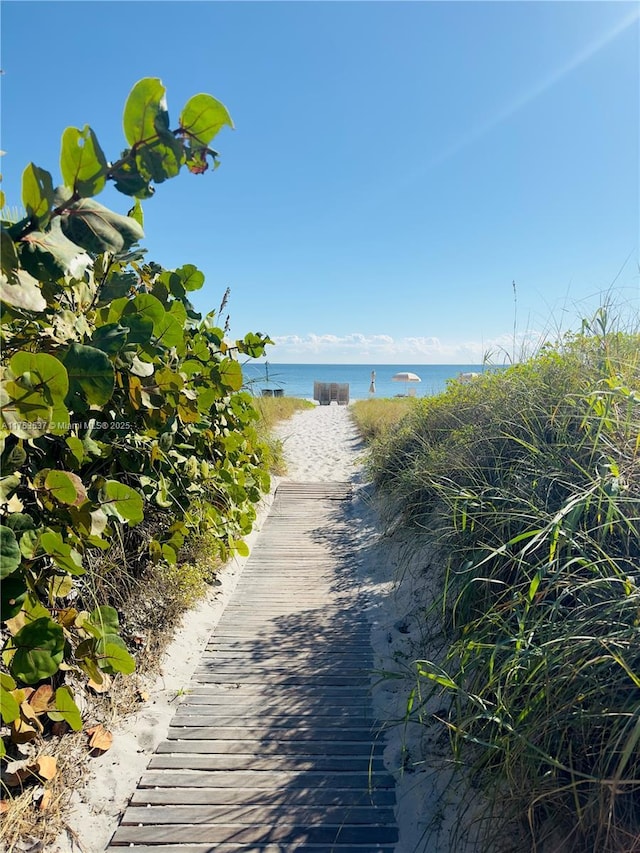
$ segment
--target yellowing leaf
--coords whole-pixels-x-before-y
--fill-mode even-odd
[[[48,780],[53,779],[57,772],[57,759],[53,756],[43,755],[38,757],[35,764],[35,772],[43,779]]]
[[[87,735],[89,735],[89,746],[95,756],[107,751],[112,746],[113,738],[112,733],[99,724],[86,730]]]

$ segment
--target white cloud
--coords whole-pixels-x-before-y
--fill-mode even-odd
[[[542,334],[534,330],[518,333],[514,341],[513,335],[507,333],[486,341],[446,341],[434,336],[394,338],[387,334],[367,335],[356,332],[340,336],[332,334],[317,334],[272,336],[276,346],[268,349],[268,358],[277,363],[392,363],[475,364],[482,363],[487,353],[491,353],[493,363],[502,363],[509,360],[515,350],[517,360],[535,350],[543,341]]]

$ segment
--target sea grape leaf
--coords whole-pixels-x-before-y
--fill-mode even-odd
[[[106,513],[132,525],[136,524],[143,520],[144,515],[143,506],[143,499],[139,493],[127,485],[114,480],[110,480],[105,482],[99,493],[99,502]]]
[[[92,199],[84,198],[67,207],[60,218],[62,230],[67,238],[88,251],[97,254],[107,251],[118,253],[125,251],[144,237],[144,232],[135,219],[115,213]]]
[[[76,503],[78,496],[78,492],[76,486],[69,473],[58,470],[50,470],[45,478],[44,487],[55,499],[59,503],[71,505]]]
[[[125,152],[124,159],[118,163],[117,167],[111,169],[111,176],[114,182],[115,187],[120,193],[140,199],[150,198],[154,193],[154,188],[150,184],[140,173],[131,152]]]
[[[46,309],[47,304],[40,289],[39,282],[25,270],[17,270],[9,280],[4,274],[0,274],[0,298],[2,302],[11,307],[24,311],[39,313]]]
[[[49,172],[36,166],[30,162],[23,171],[22,180],[22,203],[28,215],[40,220],[45,220],[53,203],[54,195],[52,177]]]
[[[160,321],[154,325],[154,333],[157,343],[169,348],[174,347],[179,347],[184,341],[184,329],[180,322],[170,313],[165,312]]]
[[[127,216],[131,217],[139,224],[141,228],[144,228],[144,214],[142,206],[139,199],[136,199],[133,207],[128,211]]]
[[[63,362],[68,374],[70,385],[69,392],[70,396],[78,395],[90,405],[104,405],[110,400],[113,393],[115,381],[115,372],[112,364],[108,357],[102,350],[95,347],[73,343],[64,357]]]
[[[20,577],[20,572],[3,579],[0,585],[0,620],[5,621],[16,616],[21,610],[27,594],[27,587],[24,578]]]
[[[97,653],[99,660],[99,665],[102,670],[111,674],[118,672],[125,674],[132,674],[135,670],[135,660],[127,650],[122,640],[118,637],[110,634],[107,641],[103,640],[98,641],[97,648]]]
[[[89,197],[97,195],[105,186],[108,164],[93,130],[86,124],[82,130],[74,127],[67,127],[63,133],[61,144],[60,163],[61,173],[65,184],[81,197]]]
[[[72,730],[79,731],[82,729],[82,719],[79,709],[74,700],[72,692],[68,686],[61,686],[56,690],[55,699],[55,709],[56,719],[60,718],[69,724]],[[49,716],[54,719],[53,713],[49,712]]]
[[[103,636],[106,634],[117,634],[120,628],[119,619],[116,609],[108,605],[103,605],[96,608],[91,612],[90,617],[92,624],[100,629]]]
[[[0,579],[5,579],[10,575],[19,567],[22,557],[17,539],[12,529],[4,525],[0,525]]]
[[[229,358],[222,360],[217,366],[218,372],[222,383],[227,387],[234,391],[239,391],[242,387],[243,383],[243,379],[241,367],[239,363]]]
[[[48,530],[40,536],[40,545],[44,551],[48,554],[59,568],[73,575],[79,575],[84,574],[81,555],[67,543],[63,541],[62,536],[56,531]]]
[[[123,116],[123,126],[125,138],[130,146],[134,146],[157,135],[157,122],[162,120],[167,111],[166,102],[166,89],[159,78],[143,78],[134,85],[126,101]]]
[[[17,271],[19,267],[18,257],[14,241],[8,232],[4,227],[0,227],[0,268],[5,275],[9,276]]]
[[[199,289],[203,286],[205,279],[204,273],[194,265],[190,264],[187,264],[175,270],[175,274],[179,276],[180,281],[185,291],[194,291]]]
[[[69,276],[78,279],[82,278],[86,269],[91,265],[91,258],[79,245],[63,233],[61,217],[56,217],[47,232],[37,231],[30,232],[20,239],[19,250],[22,266],[34,277],[39,281],[57,281],[60,277]]]
[[[18,703],[10,692],[4,686],[0,686],[0,714],[4,723],[8,724],[19,718],[20,714],[20,708]]]
[[[119,322],[106,324],[95,329],[91,338],[91,345],[107,353],[112,355],[116,353],[126,344],[127,340],[128,329]]]
[[[184,131],[200,146],[207,146],[223,126],[227,125],[233,129],[233,122],[225,106],[219,101],[210,95],[203,93],[192,96],[182,110],[179,120],[180,128]]]
[[[161,136],[149,143],[141,145],[136,151],[136,166],[141,175],[148,180],[160,183],[177,175],[186,158],[182,141],[169,134]]]
[[[33,684],[56,673],[63,658],[64,648],[64,635],[62,627],[53,622],[49,617],[42,617],[26,625],[9,640],[9,647],[15,650],[10,663],[10,669],[13,676],[26,684]]]

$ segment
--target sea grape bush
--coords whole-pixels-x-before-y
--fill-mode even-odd
[[[260,494],[270,487],[262,445],[253,426],[258,416],[245,392],[237,353],[258,357],[270,341],[265,335],[251,333],[229,346],[212,313],[201,319],[188,299],[204,283],[204,274],[190,263],[170,271],[146,259],[137,245],[144,235],[140,200],[152,196],[155,185],[177,175],[183,166],[196,175],[218,165],[217,154],[209,145],[220,128],[233,123],[224,105],[208,94],[197,94],[185,104],[176,129],[170,129],[162,81],[149,77],[135,84],[124,107],[123,125],[128,147],[116,162],[108,162],[91,127],[67,128],[62,135],[60,163],[63,185],[54,189],[52,174],[30,163],[22,173],[23,220],[2,220],[0,440],[0,541],[1,615],[7,638],[2,652],[1,707],[3,722],[11,725],[14,741],[38,728],[29,686],[47,679],[60,683],[65,670],[101,683],[105,673],[131,673],[136,665],[120,636],[117,610],[105,603],[90,612],[74,607],[77,580],[86,572],[90,549],[106,550],[121,527],[137,525],[156,507],[171,511],[172,523],[150,543],[149,560],[175,563],[182,544],[204,521],[189,509],[196,500],[207,507],[204,523],[215,533],[221,556],[247,549],[239,538],[250,531]],[[82,723],[68,686],[47,692],[46,714],[79,729]],[[93,199],[108,183],[135,200],[127,216],[115,213]]]

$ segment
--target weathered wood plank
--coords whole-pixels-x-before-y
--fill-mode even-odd
[[[178,726],[171,725],[167,736],[169,740],[240,740],[244,737],[252,739],[271,736],[264,728],[250,728],[242,726],[233,727],[199,726]],[[280,730],[278,736],[280,740],[331,740],[335,743],[346,741],[357,741],[369,743],[373,740],[370,727],[341,727],[337,729],[325,728],[316,725],[297,729],[291,728]]]
[[[391,789],[380,789],[371,791],[354,788],[293,788],[285,786],[281,788],[264,789],[252,788],[225,788],[205,787],[201,788],[175,787],[152,788],[138,787],[131,799],[131,805],[187,805],[264,806],[363,806],[374,805],[378,807],[395,805],[395,791]]]
[[[284,787],[291,789],[312,789],[321,788],[331,790],[354,788],[362,792],[379,789],[393,789],[395,784],[389,773],[367,773],[359,772],[327,773],[316,771],[289,772],[285,771],[264,772],[247,770],[229,771],[178,771],[148,770],[141,777],[140,785],[144,787],[182,787],[209,788],[214,787],[280,789]]]
[[[220,822],[226,824],[255,825],[262,824],[273,825],[277,823],[310,826],[325,823],[333,825],[385,825],[392,824],[394,820],[393,809],[368,806],[327,806],[323,807],[295,805],[265,807],[261,806],[248,806],[236,807],[205,805],[174,806],[162,805],[158,806],[132,807],[127,810],[123,825],[150,824],[183,824],[187,823],[200,824]]]
[[[330,756],[337,755],[344,757],[363,758],[367,759],[373,754],[382,755],[382,742],[378,745],[369,741],[343,741],[278,739],[277,732],[273,736],[266,739],[245,738],[240,740],[194,739],[174,739],[161,742],[156,749],[157,753],[176,753],[237,754],[261,756],[272,755]]]
[[[246,826],[234,824],[208,824],[204,825],[182,824],[155,826],[120,826],[114,836],[114,842],[119,844],[144,843],[164,843],[171,842],[184,844],[198,842],[216,843],[232,841],[236,844],[263,842],[307,843],[326,844],[328,852],[336,841],[340,840],[344,843],[373,843],[394,842],[397,838],[397,829],[392,826],[356,826],[327,824],[315,826],[299,826],[280,823],[276,826],[261,825],[255,826]]]
[[[308,757],[287,754],[262,756],[258,755],[240,754],[184,753],[177,749],[171,754],[154,754],[149,763],[149,770],[174,770],[237,771],[241,770],[262,771],[304,771],[327,772],[355,771],[359,769],[364,772],[369,767],[380,772],[385,769],[381,758],[364,756],[360,760],[356,756],[316,755]]]

